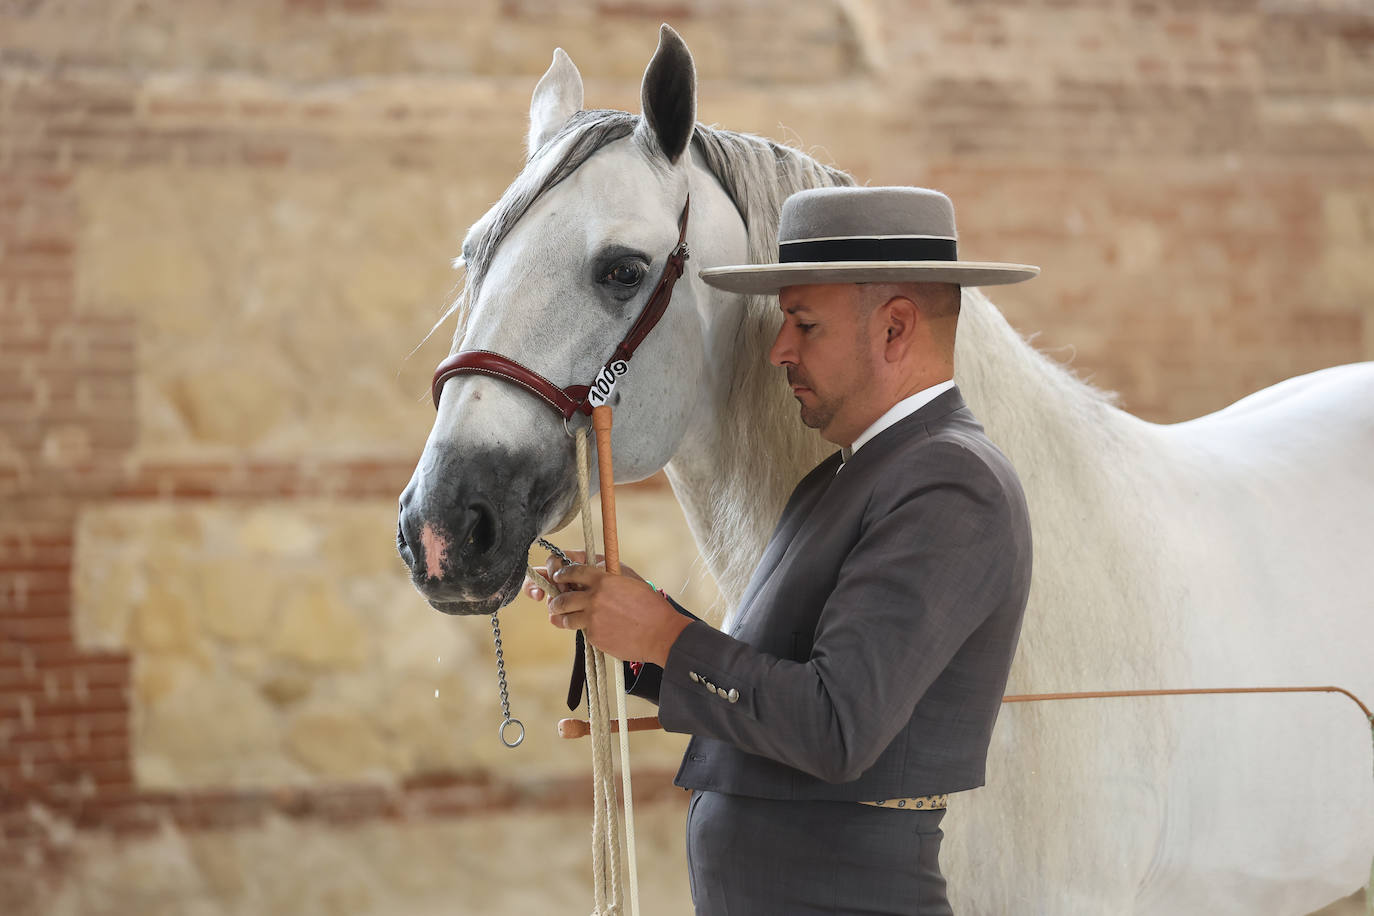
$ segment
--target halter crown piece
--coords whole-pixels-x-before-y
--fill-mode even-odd
[[[591,385],[571,385],[561,388],[543,376],[507,356],[487,350],[471,349],[454,353],[439,364],[432,380],[432,397],[437,411],[444,383],[454,376],[464,373],[479,373],[512,382],[541,399],[561,415],[566,424],[577,412],[591,415],[595,390]],[[670,303],[675,283],[682,275],[690,252],[686,242],[690,203],[689,194],[679,218],[679,240],[669,256],[657,284],[636,320],[597,375],[598,380],[606,377],[612,380],[625,373],[625,365],[662,317]]]

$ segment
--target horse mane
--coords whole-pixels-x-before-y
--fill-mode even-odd
[[[736,358],[720,438],[716,469],[710,480],[705,506],[710,525],[694,529],[703,559],[715,578],[725,606],[733,610],[742,594],[788,496],[800,477],[834,448],[798,421],[786,378],[765,359],[781,319],[775,296],[745,295],[735,348]],[[824,165],[802,152],[761,137],[698,125],[691,145],[694,156],[721,184],[745,224],[750,263],[768,263],[776,260],[778,221],[783,202],[794,192],[813,187],[854,184],[849,174]]]

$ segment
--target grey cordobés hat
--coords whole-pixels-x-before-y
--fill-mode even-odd
[[[753,294],[775,294],[784,286],[833,283],[933,282],[973,286],[1010,284],[1030,279],[1039,274],[1039,267],[1012,263],[960,261],[957,255],[957,238],[952,201],[939,191],[913,187],[831,187],[799,191],[785,200],[780,217],[778,263],[716,267],[700,271],[701,278],[710,285],[730,291]]]

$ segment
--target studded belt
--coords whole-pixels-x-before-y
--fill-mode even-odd
[[[918,797],[894,798],[877,801],[865,801],[859,803],[869,806],[910,810],[935,810],[947,808],[949,794]]]

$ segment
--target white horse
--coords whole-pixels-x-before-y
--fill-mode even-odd
[[[1028,345],[981,292],[964,290],[955,377],[972,409],[1021,473],[1031,510],[1036,550],[1034,583],[1009,692],[1334,683],[1374,699],[1374,363],[1343,366],[1288,380],[1206,418],[1160,426],[1132,417]],[[533,93],[527,166],[463,244],[468,275],[455,346],[496,350],[563,384],[588,383],[633,319],[677,237],[677,217],[691,194],[690,260],[666,316],[639,351],[616,392],[616,480],[640,480],[664,467],[727,602],[737,598],[795,481],[830,449],[799,423],[783,377],[764,360],[778,321],[775,298],[729,295],[702,284],[695,272],[706,266],[773,260],[781,200],[802,187],[849,182],[849,177],[770,141],[695,124],[695,72],[685,44],[665,25],[642,86],[643,115],[583,110],[582,78],[561,49]],[[992,914],[1302,914],[1364,886],[1374,850],[1374,786],[1368,725],[1353,704],[1327,694],[1093,700],[1004,706],[990,753],[988,786],[952,800],[943,859],[957,912]],[[436,607],[451,613],[488,613],[513,598],[532,538],[567,523],[574,501],[572,446],[557,415],[535,398],[502,380],[467,374],[449,381],[420,464],[403,497],[398,541],[418,586]]]

